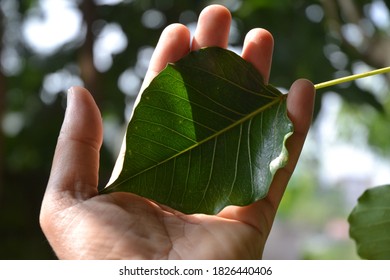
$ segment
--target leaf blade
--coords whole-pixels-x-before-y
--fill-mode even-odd
[[[363,258],[368,259],[390,259],[390,238],[388,234],[390,230],[390,185],[381,186],[366,190],[359,199],[357,204],[351,213],[348,219],[350,226],[350,237],[355,240],[357,247],[358,254]]]
[[[126,143],[127,148],[123,170],[117,180],[101,192],[129,191],[149,198],[186,213],[200,212],[214,215],[227,205],[247,205],[265,196],[276,170],[285,165],[288,155],[284,145],[285,141],[292,132],[292,125],[286,114],[286,97],[269,85],[264,85],[262,78],[250,64],[231,52],[217,48],[208,48],[191,54],[184,59],[168,67],[159,74],[145,91],[128,127]]]

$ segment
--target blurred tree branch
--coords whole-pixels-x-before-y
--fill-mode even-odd
[[[85,0],[80,3],[80,8],[83,17],[86,30],[85,40],[82,46],[79,51],[78,57],[79,65],[81,73],[81,77],[85,84],[85,86],[93,95],[98,105],[101,105],[102,99],[101,86],[99,85],[100,77],[99,79],[100,74],[94,65],[93,54],[94,50],[95,36],[93,32],[93,25],[97,18],[96,11],[97,7],[94,1]]]
[[[3,122],[5,108],[6,90],[6,78],[1,68],[0,69],[0,125],[2,125],[2,120]],[[4,161],[5,157],[4,152],[4,135],[3,130],[0,126],[0,197],[1,199],[3,188],[3,183],[4,165]],[[4,15],[2,9],[0,9],[0,56],[2,56],[3,50],[3,46],[2,41],[3,43],[4,25],[5,20]]]

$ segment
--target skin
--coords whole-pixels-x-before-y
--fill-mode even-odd
[[[127,193],[113,193],[105,195],[98,195],[99,150],[102,143],[102,122],[100,113],[91,95],[86,89],[74,87],[69,90],[66,112],[58,140],[49,181],[42,205],[40,219],[41,226],[55,253],[61,259],[260,259],[279,204],[298,159],[312,119],[314,96],[315,91],[312,84],[305,80],[298,80],[292,85],[287,100],[288,114],[294,125],[295,131],[286,144],[290,154],[288,165],[276,173],[267,197],[246,207],[228,206],[217,215],[206,215],[200,214],[186,215],[133,194]],[[184,26],[179,24],[170,25],[163,31],[150,63],[143,87],[144,89],[168,62],[175,62],[191,51],[207,46],[227,47],[231,15],[227,9],[218,5],[213,5],[204,9],[200,15],[197,28],[191,45],[190,31]],[[244,43],[242,57],[253,64],[268,82],[272,60],[273,42],[272,35],[264,29],[256,28],[247,33]],[[120,166],[121,155],[116,165]]]

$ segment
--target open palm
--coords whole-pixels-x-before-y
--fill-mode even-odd
[[[288,165],[276,173],[267,197],[246,207],[229,206],[214,216],[201,214],[187,215],[133,194],[119,192],[99,196],[97,190],[98,178],[99,150],[102,143],[102,125],[100,113],[92,97],[86,89],[75,87],[69,91],[67,108],[63,125],[59,136],[50,178],[42,205],[40,221],[44,232],[58,257],[65,259],[256,259],[261,258],[265,243],[272,226],[276,211],[297,161],[310,125],[313,106],[314,90],[311,82],[300,80],[293,84],[287,100],[288,114],[294,124],[294,133],[287,143],[290,156]],[[143,86],[144,89],[156,75],[170,62],[177,61],[189,52],[207,46],[227,47],[231,16],[228,10],[222,6],[215,5],[205,8],[199,18],[198,26],[192,41],[189,30],[184,25],[174,24],[165,29],[153,55]],[[242,57],[253,64],[267,81],[270,71],[273,47],[273,40],[270,33],[262,29],[254,29],[247,34],[244,44]],[[114,179],[120,168],[123,157],[120,155],[113,175]]]

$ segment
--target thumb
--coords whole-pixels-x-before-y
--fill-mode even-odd
[[[102,122],[99,110],[90,93],[85,89],[78,87],[73,87],[68,91],[67,100],[67,108],[57,144],[54,157],[50,176],[42,207],[43,209],[47,208],[58,207],[66,208],[78,201],[83,201],[97,194],[99,159],[99,152],[102,142]]]

